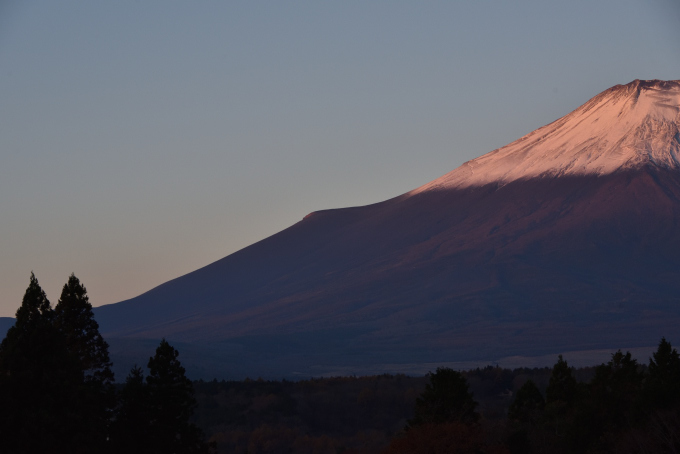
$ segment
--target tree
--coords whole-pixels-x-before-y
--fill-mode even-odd
[[[108,353],[108,345],[100,334],[86,290],[75,275],[72,273],[62,290],[60,299],[54,310],[54,326],[63,336],[68,352],[77,363],[79,372],[77,385],[78,399],[72,403],[78,422],[72,426],[73,447],[70,452],[88,452],[101,451],[107,442],[109,422],[115,402],[115,392],[113,386],[113,375]]]
[[[582,424],[575,437],[585,440],[590,438],[595,446],[607,438],[607,434],[615,439],[621,431],[628,430],[639,422],[642,415],[640,403],[643,379],[643,375],[637,362],[632,356],[630,352],[623,354],[620,350],[612,355],[612,359],[607,363],[596,367],[595,375],[590,384],[590,398],[588,404],[588,412],[587,424]],[[579,415],[587,413],[583,411]],[[583,434],[588,433],[589,437]]]
[[[142,453],[175,454],[206,453],[210,452],[210,445],[204,442],[202,432],[190,420],[196,404],[193,394],[193,384],[185,375],[185,370],[178,359],[178,352],[163,338],[154,356],[148,362],[149,374],[144,383],[141,369],[133,368],[121,393],[120,405],[114,431],[116,450],[121,452]]]
[[[153,452],[153,446],[151,428],[151,405],[148,393],[148,388],[144,380],[144,374],[140,367],[135,366],[130,372],[119,395],[119,406],[117,410],[117,416],[111,428],[111,437],[114,452],[122,452],[130,454],[141,454]]]
[[[455,422],[472,423],[477,421],[479,416],[475,411],[477,404],[474,400],[466,380],[460,373],[449,368],[438,368],[434,374],[430,373],[430,382],[421,396],[417,398],[414,418],[407,423],[412,427],[430,423],[439,424],[449,422]]]
[[[544,399],[535,383],[531,380],[527,380],[521,388],[519,389],[513,402],[509,407],[508,418],[512,420],[516,420],[522,422],[527,422],[533,424],[537,422],[539,416],[545,405]]]
[[[643,374],[637,362],[628,351],[625,355],[619,349],[607,364],[602,364],[596,368],[595,376],[590,384],[593,398],[600,401],[613,416],[621,416],[623,412],[630,409],[634,401],[639,397],[643,381]]]
[[[567,362],[560,354],[557,361],[552,370],[548,386],[546,389],[546,403],[545,407],[546,427],[550,428],[556,435],[563,436],[566,426],[570,425],[568,420],[573,407],[577,392],[577,383]]]
[[[108,345],[99,332],[99,326],[95,319],[86,289],[75,275],[71,274],[67,282],[63,287],[60,299],[55,308],[55,325],[65,336],[68,348],[78,359],[86,382],[94,382],[105,385],[113,382],[114,377],[111,368],[108,351]]]
[[[550,380],[546,392],[546,403],[561,402],[568,404],[572,403],[576,395],[576,390],[577,384],[575,379],[572,374],[572,370],[568,365],[567,361],[563,359],[562,355],[559,355],[557,363],[553,367]]]
[[[674,406],[680,401],[680,356],[678,353],[664,337],[660,342],[657,350],[650,359],[648,368],[649,374],[645,384],[645,389],[652,405],[656,407],[667,408]]]
[[[9,331],[22,332],[30,331],[36,325],[51,323],[53,316],[51,305],[33,272],[31,272],[29,286],[26,291],[22,300],[22,303],[16,313],[16,320],[13,327]]]
[[[32,272],[30,282],[16,315],[15,325],[11,328],[0,345],[0,426],[3,430],[2,452],[15,453],[64,452],[68,450],[73,441],[70,437],[78,419],[74,411],[73,404],[78,398],[75,386],[79,379],[79,369],[74,357],[68,353],[64,336],[53,326],[54,314],[48,299]]]

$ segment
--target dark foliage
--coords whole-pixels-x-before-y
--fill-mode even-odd
[[[185,375],[185,370],[181,365],[178,359],[178,352],[163,338],[154,356],[150,358],[148,363],[149,375],[146,379],[151,414],[149,426],[154,442],[154,451],[160,454],[171,453],[200,453],[209,451],[209,447],[203,441],[203,434],[194,424],[189,421],[196,405],[192,383]]]
[[[244,453],[257,454],[287,452],[298,453],[376,453],[387,445],[392,437],[402,430],[407,420],[412,417],[416,397],[425,388],[425,377],[409,377],[402,375],[381,375],[370,377],[348,377],[320,378],[298,381],[268,381],[262,380],[194,382],[198,404],[195,422],[216,442],[220,453]]]
[[[48,301],[35,276],[31,274],[30,283],[23,298],[21,306],[17,311],[15,324],[8,332],[0,347],[0,425],[4,433],[0,441],[4,453],[20,453],[65,452],[77,436],[79,420],[76,403],[78,386],[81,382],[82,373],[74,356],[67,351],[65,337],[53,324],[54,314]]]
[[[527,423],[535,424],[538,420],[545,406],[545,402],[543,397],[535,383],[531,380],[527,380],[523,386],[518,391],[513,402],[509,407],[508,416],[509,419]]]
[[[107,452],[174,453],[204,453],[210,451],[200,430],[189,421],[195,406],[192,386],[177,358],[178,353],[164,340],[149,363],[150,374],[145,383],[141,369],[133,369],[120,396],[119,412],[115,415],[116,397],[107,344],[100,335],[85,288],[73,274],[63,289],[57,307],[53,309],[33,274],[16,316],[16,321],[0,345],[0,453],[103,453]]]
[[[67,282],[63,287],[60,299],[54,310],[54,324],[63,334],[66,340],[68,350],[77,357],[86,382],[102,385],[110,385],[113,381],[114,377],[111,371],[111,363],[109,359],[108,346],[99,332],[99,326],[95,319],[86,289],[75,275],[71,274]]]
[[[546,402],[549,404],[560,402],[567,405],[572,403],[576,395],[576,380],[573,376],[573,372],[561,355],[559,355],[557,363],[553,367],[549,384],[546,390]]]
[[[203,432],[190,420],[196,405],[192,383],[185,375],[185,370],[178,359],[179,353],[164,338],[148,363],[149,373],[144,382],[142,369],[136,367],[132,369],[121,392],[118,416],[113,428],[113,443],[116,451],[121,452],[155,454],[195,454],[211,452],[210,445],[204,442]]]
[[[397,453],[401,452],[454,453],[680,453],[680,355],[664,337],[646,367],[638,363],[629,352],[616,351],[608,362],[594,368],[574,369],[560,356],[552,369],[504,369],[492,366],[463,373],[443,368],[418,379],[404,376],[346,377],[298,381],[190,382],[176,352],[164,339],[148,362],[148,376],[137,366],[130,372],[116,399],[107,344],[100,335],[85,288],[72,274],[54,311],[33,274],[14,322],[0,346],[0,453],[82,452],[171,453],[208,453],[214,447],[221,452],[258,454],[273,453]],[[210,434],[213,445],[205,443],[200,427]]]
[[[73,273],[63,287],[60,299],[54,310],[54,326],[63,336],[68,354],[77,363],[79,372],[78,382],[75,384],[77,397],[72,404],[73,417],[77,421],[74,425],[72,452],[90,453],[94,449],[102,450],[107,442],[109,426],[115,401],[114,389],[112,384],[114,379],[108,353],[108,346],[99,332],[99,327],[94,317],[86,290]]]
[[[476,425],[465,424],[461,422],[448,422],[444,423],[428,423],[410,429],[403,435],[396,438],[381,454],[477,454],[481,453],[492,454],[505,454],[509,452],[503,445],[491,444],[485,439],[485,435],[480,427]]]
[[[126,378],[125,384],[118,396],[119,405],[116,414],[116,418],[111,428],[111,438],[114,452],[123,452],[131,454],[139,454],[151,452],[151,433],[150,424],[152,411],[142,369],[138,367],[134,367]]]
[[[461,373],[448,368],[438,368],[434,374],[429,374],[430,381],[425,390],[416,402],[414,418],[409,421],[409,426],[413,427],[430,423],[438,424],[448,422],[456,422],[469,423],[476,422],[479,416],[475,411],[477,404],[469,390],[469,385]]]
[[[680,403],[680,356],[678,353],[664,337],[660,342],[657,350],[650,359],[648,369],[649,374],[647,378],[645,386],[647,393],[647,397],[652,405],[659,408],[670,408],[675,406]]]

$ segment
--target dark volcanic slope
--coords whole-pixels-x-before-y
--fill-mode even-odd
[[[162,285],[134,299],[97,309],[97,316],[107,337],[167,338],[200,344],[269,345],[281,357],[296,356],[302,363],[318,361],[318,354],[335,363],[434,361],[498,357],[508,355],[655,344],[662,334],[672,338],[680,318],[680,174],[674,160],[680,147],[677,123],[679,83],[639,82],[613,88],[566,117],[408,194],[370,206],[315,212],[289,228],[206,267]],[[622,128],[619,138],[611,125],[601,141],[578,125],[611,121],[638,120],[638,126]],[[536,171],[538,158],[554,149],[561,150],[562,157]],[[603,165],[602,154],[606,152],[619,161],[616,167]],[[500,174],[490,181],[475,175]]]

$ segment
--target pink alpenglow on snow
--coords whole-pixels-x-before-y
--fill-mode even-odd
[[[663,168],[680,168],[680,143],[678,139],[680,119],[680,81],[636,80],[628,84],[615,86],[603,92],[569,114],[503,147],[467,162],[451,172],[411,192],[413,194],[428,190],[477,186],[495,182],[506,183],[520,179],[579,175],[605,175],[621,170],[628,170],[649,164]]]

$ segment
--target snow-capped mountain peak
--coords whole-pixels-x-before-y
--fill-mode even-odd
[[[636,80],[628,84],[615,86],[601,93],[569,114],[503,147],[467,162],[451,172],[411,192],[413,194],[428,190],[477,186],[496,182],[502,184],[520,179],[535,178],[549,178],[567,175],[602,175],[646,165],[680,169],[680,81]]]

